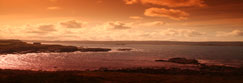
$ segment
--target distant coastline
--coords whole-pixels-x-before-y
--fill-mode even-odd
[[[108,48],[82,48],[74,46],[69,46],[57,45],[41,44],[44,43],[63,43],[82,44],[98,44],[113,45],[117,45],[121,46],[126,45],[141,45],[145,44],[152,45],[179,45],[198,46],[243,46],[243,42],[189,42],[171,41],[47,41],[23,40],[24,41],[18,40],[0,40],[0,54],[14,54],[18,53],[22,54],[29,53],[37,53],[60,52],[73,52],[77,51],[84,52],[107,52],[112,50]],[[32,43],[27,43],[27,42],[31,42]]]
[[[33,42],[32,44],[24,42],[20,40],[0,40],[0,54],[18,54],[35,53],[41,53],[58,52],[73,52],[77,51],[84,52],[107,52],[112,50],[108,48],[80,48],[75,46],[71,46],[55,45],[49,45],[43,44],[40,42]]]
[[[243,46],[243,41],[204,41],[200,42],[188,41],[49,41],[33,40],[24,40],[22,41],[29,42],[35,42],[52,43],[67,43],[84,44],[104,44],[111,45],[109,44],[114,45],[120,45],[135,44],[139,45],[141,44],[158,45],[183,45],[200,46]]]

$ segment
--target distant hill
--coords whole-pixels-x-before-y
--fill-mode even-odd
[[[73,46],[69,46],[53,45],[40,45],[42,44],[37,45],[33,44],[29,44],[25,42],[18,40],[0,40],[0,54],[15,54],[19,53],[17,54],[33,53],[48,52],[73,52],[78,50],[78,48]]]
[[[0,46],[14,45],[19,44],[26,44],[26,43],[20,40],[0,40]]]

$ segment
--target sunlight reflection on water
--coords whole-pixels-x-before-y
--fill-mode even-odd
[[[182,57],[199,59],[200,62],[210,64],[223,64],[227,65],[236,66],[242,65],[243,55],[241,50],[233,50],[236,49],[242,49],[242,47],[223,48],[219,47],[208,47],[176,46],[142,46],[138,46],[130,46],[130,48],[138,49],[136,50],[125,52],[114,51],[110,52],[102,52],[94,53],[90,52],[86,53],[77,52],[69,53],[38,53],[20,54],[16,54],[0,55],[0,69],[10,69],[33,70],[43,70],[47,71],[64,70],[93,70],[101,68],[106,68],[115,69],[124,68],[145,67],[193,67],[193,65],[182,65],[171,63],[162,63],[156,62],[153,60],[163,59],[167,59],[173,57]],[[221,51],[226,50],[228,51]]]

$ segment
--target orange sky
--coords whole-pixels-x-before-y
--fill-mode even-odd
[[[12,39],[35,40],[165,40],[188,41],[243,41],[243,0],[0,0],[0,39]]]

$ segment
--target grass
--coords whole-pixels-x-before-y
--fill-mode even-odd
[[[37,71],[31,71],[11,70],[0,70],[0,82],[3,83],[115,83],[165,83],[243,83],[243,76],[241,75],[222,75],[202,74],[189,74],[169,73],[157,73],[157,74],[138,72],[130,72],[110,71],[60,71],[53,72]]]

